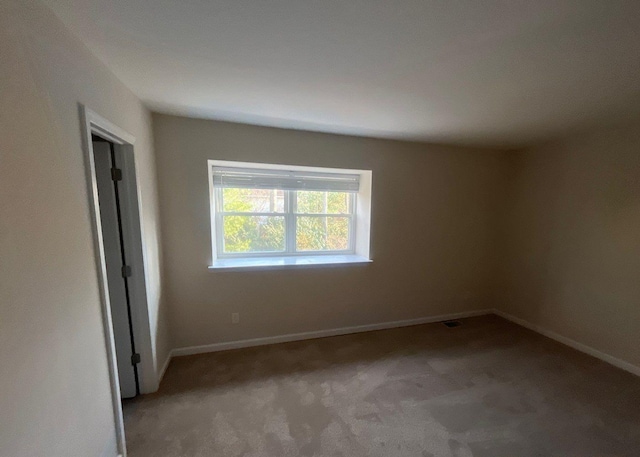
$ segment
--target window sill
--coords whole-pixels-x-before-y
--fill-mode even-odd
[[[269,257],[242,258],[218,259],[208,268],[214,270],[266,269],[311,267],[334,266],[371,263],[373,261],[357,255],[317,255],[315,256],[291,256]]]

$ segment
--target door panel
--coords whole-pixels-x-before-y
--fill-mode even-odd
[[[111,145],[106,142],[97,142],[93,142],[102,231],[106,263],[110,306],[112,318],[121,395],[122,399],[136,397],[138,391],[136,369],[131,360],[134,347],[131,330],[126,279],[122,275],[123,258],[116,192],[111,175],[112,161]]]

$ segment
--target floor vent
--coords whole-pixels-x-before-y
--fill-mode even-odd
[[[463,324],[459,321],[452,320],[450,321],[444,321],[443,323],[446,327],[453,328],[461,325]]]

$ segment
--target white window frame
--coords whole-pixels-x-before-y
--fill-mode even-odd
[[[284,196],[284,212],[224,212],[223,207],[223,189],[218,187],[214,190],[214,209],[215,239],[217,259],[236,258],[272,257],[289,256],[344,255],[355,254],[356,222],[356,211],[357,199],[355,193],[348,192],[350,213],[297,213],[297,190],[283,190]],[[224,216],[255,216],[284,217],[285,225],[285,249],[281,251],[263,251],[235,253],[225,253],[223,248],[224,236],[222,229]],[[337,250],[298,251],[296,247],[297,223],[297,217],[338,217],[347,219],[349,223],[349,235],[347,249]]]
[[[210,196],[212,255],[210,268],[233,268],[237,266],[254,266],[245,262],[255,259],[259,267],[264,260],[264,266],[278,266],[272,262],[282,259],[279,265],[297,265],[301,262],[313,264],[338,263],[355,263],[370,262],[369,249],[371,206],[371,171],[365,170],[341,169],[225,161],[219,160],[208,160]],[[222,188],[213,185],[213,167],[231,167],[262,170],[298,171],[324,173],[359,174],[361,183],[359,192],[349,192],[350,210],[349,214],[317,213],[297,213],[297,190],[284,190],[284,212],[279,213],[243,212],[222,212]],[[223,245],[222,219],[224,215],[237,215],[246,216],[281,216],[285,218],[285,251],[223,253]],[[296,251],[296,229],[297,217],[343,217],[348,219],[350,224],[348,246],[346,250]],[[292,263],[284,259],[292,259]]]

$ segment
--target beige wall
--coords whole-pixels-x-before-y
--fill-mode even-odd
[[[504,180],[503,153],[260,127],[154,114],[153,120],[158,168],[166,279],[175,347],[181,347],[437,315],[493,307],[493,281],[496,265],[494,227]],[[211,251],[207,159],[232,160],[373,170],[373,198],[371,248],[373,263],[367,265],[260,271],[210,271]],[[240,325],[230,325],[231,312],[241,313]]]
[[[141,193],[149,298],[158,357],[162,363],[169,349],[161,300],[155,171],[149,113],[133,95],[69,33],[47,8],[32,0],[3,0],[0,4],[0,384],[0,456],[92,456],[113,455],[114,425],[94,255],[77,103],[83,103],[136,136],[137,170]]]
[[[50,11],[34,0],[4,0],[0,5],[0,387],[0,456],[110,456],[115,438],[80,134],[79,101],[136,136],[137,169],[141,192],[150,315],[159,366],[172,348],[498,307],[521,318],[640,366],[640,280],[640,125],[573,138],[524,152],[508,153],[275,129],[158,115],[152,118],[139,101],[59,23]],[[211,259],[207,159],[238,160],[373,170],[372,265],[254,271],[209,271]],[[161,276],[154,150],[155,139],[163,232],[164,272]],[[230,325],[230,312],[241,312],[241,324]],[[168,322],[172,326],[173,342],[169,342]]]
[[[511,156],[511,198],[507,209],[506,240],[507,256],[502,274],[504,295],[501,309],[518,317],[640,367],[640,124],[579,135]]]

